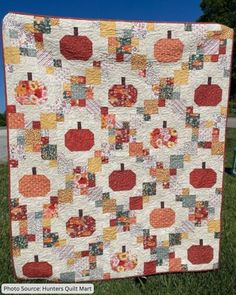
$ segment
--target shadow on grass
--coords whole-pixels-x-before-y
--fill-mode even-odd
[[[225,167],[224,172],[233,177],[236,177],[236,176],[233,172],[233,169],[230,167]]]
[[[230,175],[233,175],[232,170],[232,168],[230,167],[225,167],[224,172]]]

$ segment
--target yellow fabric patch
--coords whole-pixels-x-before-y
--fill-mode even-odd
[[[54,67],[50,66],[48,67],[46,67],[46,73],[49,74],[54,74]]]
[[[150,196],[143,196],[143,203],[148,203],[150,200]]]
[[[44,47],[43,42],[35,42],[35,45],[36,49],[40,50],[44,49]]]
[[[146,61],[146,56],[144,55],[138,54],[134,54],[133,56],[132,54],[131,61],[131,66],[132,70],[144,70],[146,67],[147,59]]]
[[[89,158],[88,161],[88,171],[92,173],[95,173],[100,171],[101,169],[102,161],[100,157],[96,157],[92,158]]]
[[[70,91],[71,89],[71,84],[69,83],[64,83],[63,86],[63,90],[66,91]]]
[[[67,244],[67,240],[65,239],[61,239],[63,240],[59,240],[59,241],[55,243],[55,247],[61,247],[66,245]]]
[[[109,199],[107,200],[103,200],[103,213],[109,213],[116,212],[116,200],[114,199]]]
[[[56,114],[54,113],[42,113],[40,114],[41,128],[44,129],[55,129],[57,126],[56,118]]]
[[[189,188],[183,188],[182,191],[182,195],[189,195]]]
[[[204,62],[211,62],[211,55],[204,55]]]
[[[82,257],[82,253],[79,251],[75,251],[73,256],[75,256],[73,257],[77,259]]]
[[[59,25],[60,21],[59,18],[50,18],[50,24],[53,26]]]
[[[188,70],[189,68],[189,64],[187,63],[182,63],[181,67],[183,71],[184,70]]]
[[[92,68],[86,69],[86,83],[88,84],[97,85],[101,84],[101,72],[100,68],[96,67]]]
[[[66,182],[73,181],[74,177],[74,175],[72,174],[66,174],[65,179]]]
[[[207,120],[205,124],[205,127],[208,128],[213,128],[214,123],[213,122],[212,120]]]
[[[24,26],[25,30],[31,32],[32,33],[36,32],[35,31],[34,27],[32,23],[28,23],[24,24]]]
[[[115,36],[116,34],[116,23],[111,21],[101,21],[100,24],[100,35],[103,37],[108,37]]]
[[[222,25],[221,26],[221,30],[222,28],[221,34],[221,38],[224,39],[233,39],[234,34],[234,30],[226,26]]]
[[[21,255],[21,251],[20,248],[14,248],[13,246],[12,250],[14,258],[15,257],[19,257]]]
[[[216,232],[220,232],[220,220],[209,220],[208,223],[208,232],[212,233]]]
[[[188,233],[184,232],[182,233],[181,234],[181,238],[184,239],[188,239]]]
[[[184,161],[189,162],[187,161],[191,161],[191,155],[189,154],[184,154]]]
[[[36,144],[40,144],[41,142],[41,134],[39,129],[25,129],[25,142],[26,146],[34,145]]]
[[[156,176],[157,180],[160,182],[168,182],[170,177],[170,170],[168,169],[157,169]]]
[[[49,163],[49,167],[54,168],[52,167],[57,167],[58,165],[57,160],[50,160]]]
[[[132,38],[131,43],[131,44],[133,47],[137,47],[139,44],[139,39],[137,38]]]
[[[108,141],[110,144],[117,142],[116,141],[116,140],[115,136],[109,136]]]
[[[19,48],[11,47],[5,47],[4,50],[4,58],[5,64],[19,64],[20,62],[20,52]]]
[[[182,70],[175,70],[174,73],[174,80],[176,85],[184,85],[188,83],[189,73],[189,71],[187,70],[180,69]]]
[[[151,115],[152,114],[157,114],[158,112],[158,101],[156,100],[145,100],[144,103],[144,113],[147,114]]]
[[[214,142],[213,144],[212,142],[211,153],[213,155],[223,155],[224,153],[224,142]]]
[[[60,189],[62,190],[58,190],[58,202],[61,203],[72,203],[73,201],[73,193],[72,189]]]
[[[116,227],[107,227],[109,228],[104,228],[103,231],[103,240],[106,241],[116,240],[116,236],[117,230],[116,232]]]
[[[165,247],[169,247],[169,240],[165,240],[162,242],[162,246]]]
[[[221,109],[221,115],[226,116],[227,116],[227,107],[221,107],[220,111]]]
[[[75,263],[75,259],[74,258],[70,258],[68,259],[67,260],[67,265],[74,265]]]
[[[42,221],[42,226],[45,227],[50,227],[51,225],[51,219],[49,218],[43,218]]]
[[[154,31],[155,29],[155,24],[153,23],[147,23],[146,27],[147,31]]]

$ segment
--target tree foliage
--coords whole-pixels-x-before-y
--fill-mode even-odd
[[[203,15],[197,20],[200,22],[215,22],[226,25],[227,26],[235,30],[236,26],[236,0],[202,0],[200,6],[203,12]],[[231,98],[232,98],[236,99],[236,59],[235,61],[236,53],[236,33],[235,31],[234,38],[234,43],[233,58],[234,56],[232,67],[232,71],[231,92]]]
[[[0,126],[6,126],[6,112],[2,113],[0,113]]]

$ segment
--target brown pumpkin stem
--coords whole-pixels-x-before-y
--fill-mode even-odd
[[[121,163],[120,165],[121,171],[124,171],[124,163]]]
[[[172,35],[172,33],[169,29],[167,32],[167,38],[170,39],[171,39]]]
[[[126,252],[126,246],[122,246],[122,251],[123,253]]]
[[[100,61],[93,61],[93,67],[97,67],[100,68]]]
[[[83,215],[83,210],[81,209],[79,209],[78,214],[79,212],[79,217],[82,217]]]
[[[202,169],[205,169],[206,167],[206,162],[202,162]]]
[[[35,175],[37,174],[36,167],[32,167],[32,174]]]
[[[201,245],[202,247],[203,243],[203,239],[200,239],[199,241],[199,245]]]
[[[164,207],[164,202],[162,202],[160,203],[162,210]]]
[[[167,126],[167,121],[163,121],[163,128],[166,128]]]
[[[121,80],[121,84],[124,85],[125,85],[125,79],[126,81],[125,77],[122,77]]]
[[[35,255],[34,258],[34,262],[39,262],[39,260],[38,255]]]
[[[211,85],[212,81],[212,77],[208,77],[208,85]]]
[[[74,36],[78,36],[78,27],[74,27]]]
[[[80,129],[82,128],[81,122],[77,122],[77,128]]]
[[[27,79],[30,81],[32,81],[32,74],[33,73],[29,72],[27,74]]]

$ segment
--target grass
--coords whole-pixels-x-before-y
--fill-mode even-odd
[[[235,100],[230,100],[229,103],[229,116],[232,117],[236,117],[236,100],[234,99]]]
[[[235,288],[236,266],[236,204],[235,200],[236,194],[236,177],[226,173],[224,180],[224,196],[223,219],[222,247],[221,254],[221,268],[215,271],[200,273],[193,273],[171,274],[149,276],[146,281],[133,278],[99,282],[94,283],[95,287],[95,294],[103,295],[110,294],[114,295],[118,294],[133,295],[145,294],[166,295],[187,295],[191,294],[202,295],[220,295],[227,294],[232,295],[236,293]],[[0,278],[0,283],[12,283],[16,282],[13,276],[13,272],[10,255],[9,234],[9,227],[7,191],[7,170],[6,166],[0,166],[1,181],[0,186],[0,206],[1,210],[0,219],[0,263],[1,267]],[[236,129],[228,129],[227,134],[226,167],[230,167],[232,162],[233,154],[233,149],[236,145]],[[37,281],[29,281],[32,283]]]

